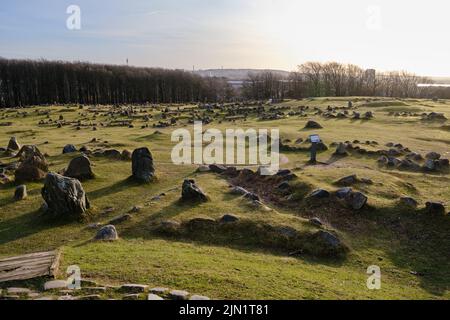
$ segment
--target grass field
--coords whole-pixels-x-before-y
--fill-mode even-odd
[[[423,211],[426,201],[442,201],[450,212],[450,177],[448,173],[410,172],[380,168],[375,158],[359,155],[333,159],[334,148],[319,154],[318,160],[324,164],[308,167],[309,154],[305,152],[285,152],[283,167],[294,171],[300,182],[313,188],[336,189],[334,182],[340,178],[352,174],[371,179],[374,184],[354,186],[369,197],[368,207],[359,212],[347,212],[301,206],[285,206],[272,202],[264,202],[272,211],[251,207],[244,199],[229,194],[227,179],[212,173],[196,173],[197,166],[175,166],[171,161],[171,132],[178,127],[191,128],[186,120],[180,120],[178,126],[159,129],[142,127],[142,119],[133,120],[134,127],[98,127],[97,132],[86,126],[76,131],[76,124],[58,128],[54,125],[38,125],[39,120],[48,121],[47,114],[38,114],[38,110],[49,110],[51,119],[57,120],[61,114],[66,121],[107,122],[108,116],[101,113],[96,116],[75,106],[53,106],[0,111],[0,123],[13,122],[11,126],[0,126],[0,146],[6,147],[11,136],[16,136],[21,145],[34,144],[47,156],[51,171],[61,171],[76,154],[61,155],[65,144],[95,148],[133,149],[145,146],[153,153],[158,180],[144,186],[128,179],[131,173],[131,162],[92,157],[96,179],[82,182],[92,205],[88,218],[83,221],[49,221],[40,215],[42,182],[27,184],[29,197],[19,203],[13,200],[15,185],[11,183],[0,186],[0,257],[62,248],[62,279],[66,266],[80,265],[83,277],[107,284],[138,283],[184,289],[216,299],[450,299],[450,216],[430,216]],[[254,117],[234,122],[214,122],[204,128],[279,128],[283,139],[305,139],[316,131],[303,129],[308,120],[317,120],[324,128],[317,131],[325,143],[352,141],[377,141],[379,149],[389,142],[398,143],[424,155],[432,151],[439,152],[443,158],[450,158],[450,133],[445,123],[423,122],[418,116],[394,117],[391,112],[440,112],[450,119],[450,101],[380,99],[368,102],[364,97],[342,99],[324,98],[286,102],[281,105],[295,109],[301,105],[311,106],[307,117],[292,116],[282,120],[259,121]],[[310,217],[319,217],[329,229],[335,230],[351,250],[344,259],[322,258],[311,255],[290,256],[287,250],[270,245],[270,240],[245,228],[230,234],[197,233],[190,236],[172,236],[154,232],[151,225],[164,220],[185,221],[198,217],[219,218],[228,212],[256,225],[289,226],[304,234],[318,230],[308,222]],[[129,221],[116,225],[121,240],[106,243],[91,241],[96,232],[87,226],[93,223],[106,223],[113,218],[131,210],[136,205],[142,209]],[[375,118],[369,121],[346,119],[327,119],[313,114],[312,107],[345,106],[352,99],[361,112],[372,111]],[[179,203],[182,181],[193,177],[212,199],[205,204],[191,205]],[[372,265],[381,266],[382,290],[368,290],[366,269]],[[399,205],[400,196],[411,196],[419,202],[418,210],[406,209]],[[154,117],[150,124],[159,120],[160,111],[152,110]],[[7,163],[18,160],[3,156],[0,162]],[[152,199],[162,193],[167,194],[159,200]]]

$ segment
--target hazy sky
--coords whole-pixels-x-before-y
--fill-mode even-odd
[[[221,68],[270,68],[294,70],[298,64],[309,60],[349,62],[365,67],[383,70],[394,70],[403,69],[425,75],[450,76],[450,43],[448,36],[450,29],[450,2],[442,0],[417,1],[413,0],[307,0],[69,0],[0,0],[0,56],[11,58],[38,58],[87,61],[123,64],[127,57],[131,65],[192,69]],[[78,5],[81,9],[81,30],[69,30],[66,26],[67,15],[66,10],[69,5]]]

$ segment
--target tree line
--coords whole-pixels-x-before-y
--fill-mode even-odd
[[[352,64],[309,62],[300,65],[297,70],[286,76],[270,72],[250,73],[241,90],[234,90],[225,78],[205,78],[187,71],[95,64],[80,62],[67,62],[38,60],[13,60],[0,58],[0,107],[16,107],[34,105],[63,104],[131,104],[164,103],[214,102],[241,99],[261,100],[270,99],[281,100],[287,98],[299,99],[308,97],[343,96],[377,96],[403,98],[450,98],[450,88],[417,86],[420,84],[432,84],[431,79],[403,71],[378,73],[374,70],[367,70]]]
[[[80,62],[55,62],[43,60],[38,61],[26,60],[12,60],[0,58],[0,107],[11,107],[52,104],[82,104],[177,103],[220,100],[229,99],[230,89],[225,79],[205,79],[191,73],[180,70],[170,70],[155,68],[143,68],[123,66],[103,65]]]
[[[445,98],[450,94],[450,90],[441,88],[420,86],[418,84],[433,84],[433,80],[404,71],[395,71],[383,73],[377,73],[374,69],[366,70],[356,65],[333,62],[324,63],[316,62],[308,62],[299,66],[297,71],[290,73],[288,77],[284,77],[270,73],[249,74],[249,78],[244,84],[242,93],[245,98],[252,99],[273,99],[294,98],[340,96],[375,96],[405,98],[425,98],[438,97]]]

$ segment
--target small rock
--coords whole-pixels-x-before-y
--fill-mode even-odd
[[[326,190],[322,189],[318,189],[318,190],[313,191],[309,196],[308,198],[317,199],[321,199],[328,198],[330,197],[330,193]]]
[[[239,221],[239,218],[238,217],[231,214],[227,214],[223,216],[220,220],[221,223],[231,223]]]
[[[351,192],[346,198],[347,203],[355,210],[359,210],[363,208],[366,204],[368,200],[368,199],[365,195],[360,192]]]
[[[164,287],[156,287],[154,288],[153,288],[149,290],[151,293],[160,295],[164,294],[169,291],[169,289]]]
[[[126,221],[128,221],[132,219],[132,216],[129,214],[125,214],[120,216],[119,216],[112,219],[108,224],[113,225],[122,223]]]
[[[99,295],[87,295],[85,296],[81,296],[76,299],[79,300],[84,301],[97,300],[101,300],[101,296]]]
[[[428,153],[425,157],[426,159],[431,160],[438,160],[442,157],[441,156],[439,153],[433,152]]]
[[[352,175],[345,177],[342,178],[337,181],[336,184],[340,186],[344,186],[347,187],[355,184],[359,181],[358,180],[356,173],[355,175]]]
[[[352,194],[352,188],[346,187],[344,188],[338,189],[335,194],[336,194],[336,197],[340,199],[345,199],[351,192]]]
[[[30,292],[31,294],[31,290],[27,288],[11,287],[12,288],[7,288],[7,293],[11,295],[28,295]]]
[[[400,199],[400,203],[403,205],[408,206],[406,207],[416,208],[418,204],[418,202],[414,199],[410,197],[401,197]]]
[[[204,192],[197,186],[194,180],[185,180],[182,186],[182,200],[185,201],[194,201],[207,202],[208,198]]]
[[[67,144],[69,145],[66,145],[63,149],[62,153],[65,154],[77,152],[77,150],[75,146],[71,144]]]
[[[442,203],[436,202],[427,202],[426,205],[426,209],[427,213],[435,215],[445,215],[446,212],[445,207]]]
[[[26,185],[21,185],[17,187],[16,187],[15,191],[14,198],[16,201],[24,200],[27,196],[27,189]]]
[[[163,298],[155,294],[151,293],[152,294],[148,294],[147,300],[157,301],[160,300],[164,300]]]
[[[210,298],[205,296],[197,295],[192,295],[190,299],[188,300],[199,301],[205,301],[210,300]]]
[[[107,225],[107,226],[102,227],[98,232],[95,237],[95,240],[111,241],[118,240],[118,234],[116,230],[115,226],[111,225]]]
[[[123,300],[140,300],[140,294],[128,294],[123,296]]]
[[[52,280],[54,281],[49,281],[44,284],[44,289],[45,291],[50,290],[63,289],[67,289],[68,286],[67,281],[61,280]]]
[[[321,220],[319,218],[315,217],[309,220],[311,224],[315,225],[315,226],[319,227],[323,226],[323,224]]]
[[[123,284],[119,289],[119,291],[132,294],[133,293],[144,293],[148,288],[148,286],[147,285],[135,284]]]
[[[189,295],[190,294],[186,291],[178,290],[171,290],[169,294],[170,298],[174,300],[187,300]]]

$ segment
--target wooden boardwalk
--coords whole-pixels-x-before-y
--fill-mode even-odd
[[[0,259],[0,282],[27,280],[39,277],[49,276],[54,277],[57,272],[59,266],[60,252],[57,250],[55,251],[35,253],[2,259]]]

